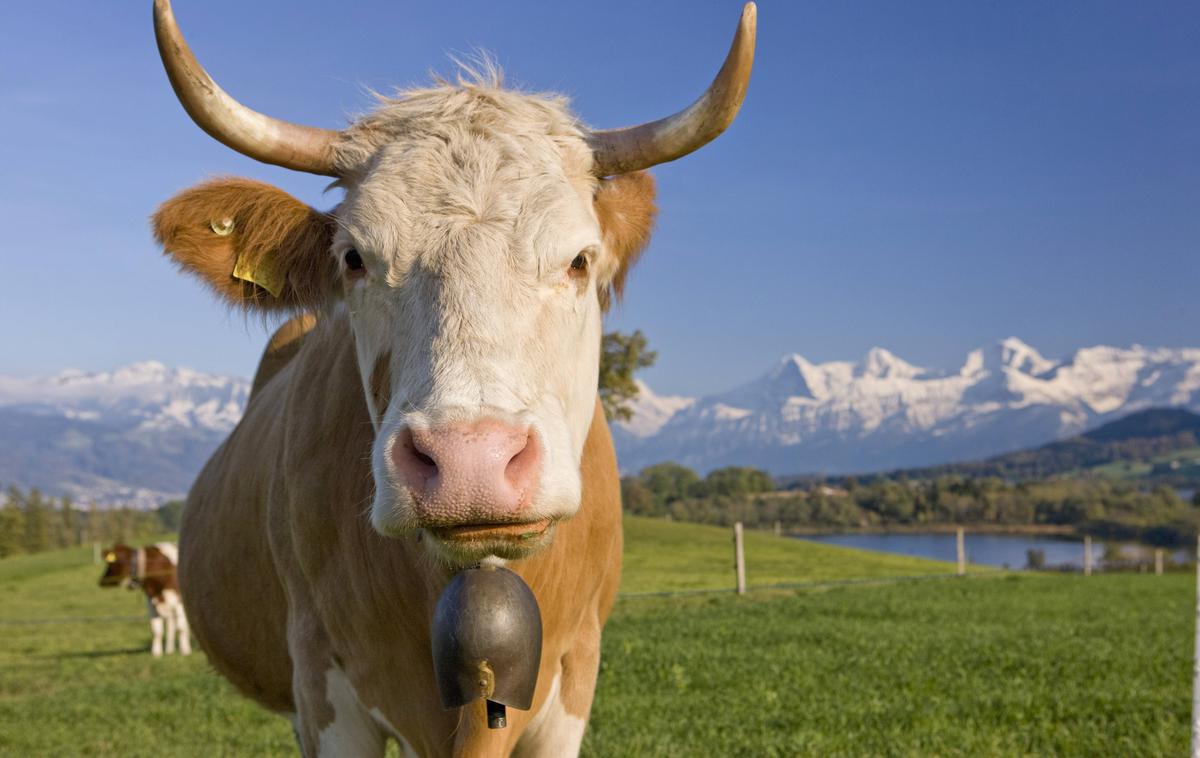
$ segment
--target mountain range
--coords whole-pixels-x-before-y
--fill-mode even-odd
[[[813,363],[798,355],[786,356],[764,375],[728,391],[698,398],[661,396],[643,384],[630,421],[614,425],[619,460],[626,473],[669,459],[703,472],[725,465],[754,465],[778,474],[821,473],[860,473],[983,458],[1068,437],[1130,413],[1152,407],[1181,407],[1200,411],[1200,348],[1083,347],[1065,360],[1049,360],[1017,338],[1012,338],[969,352],[956,372],[917,367],[881,348],[873,348],[858,362]]]
[[[1130,413],[1152,407],[1180,407],[1200,411],[1200,348],[1089,347],[1061,361],[1049,360],[1015,337],[970,352],[956,372],[917,367],[878,347],[858,361],[813,363],[798,355],[787,355],[762,376],[728,391],[697,398],[659,395],[643,383],[630,420],[612,425],[623,472],[628,473],[670,459],[704,472],[724,465],[754,465],[778,474],[869,472],[983,458],[1068,437]],[[46,378],[0,377],[0,484],[39,488],[52,495],[70,494],[77,502],[150,507],[184,494],[203,464],[241,417],[249,392],[249,381],[150,362],[106,372],[68,371]]]
[[[69,495],[79,503],[152,507],[184,494],[206,460],[242,416],[249,391],[249,382],[241,379],[211,375],[185,368],[171,369],[158,362],[141,362],[109,372],[66,371],[52,377],[31,379],[0,376],[0,483],[26,488],[37,487],[54,496]]]

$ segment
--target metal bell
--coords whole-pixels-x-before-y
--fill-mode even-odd
[[[519,575],[505,568],[486,565],[464,571],[455,576],[443,591],[435,607],[431,630],[434,670],[443,707],[449,709],[464,706],[479,698],[487,699],[488,724],[490,728],[506,727],[505,705],[527,711],[532,704],[540,664],[542,633],[540,612],[535,596]]]

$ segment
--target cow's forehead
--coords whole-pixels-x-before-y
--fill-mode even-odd
[[[384,147],[395,148],[388,159],[403,158],[406,150],[412,159],[424,159],[419,168],[429,177],[451,175],[470,178],[472,173],[502,165],[523,166],[530,170],[558,164],[568,177],[592,181],[593,158],[582,129],[565,98],[555,95],[526,93],[502,88],[497,73],[426,89],[408,90],[393,98],[381,98],[376,108],[342,131],[334,148],[334,160],[340,175],[352,181],[374,167]]]
[[[503,240],[506,253],[531,259],[595,243],[598,232],[590,200],[596,188],[591,153],[564,102],[540,96],[470,87],[443,87],[388,101],[347,130],[341,153],[360,162],[342,181],[348,195],[338,212],[345,237],[380,253],[428,252],[468,230]],[[414,241],[421,241],[422,251],[411,250]]]

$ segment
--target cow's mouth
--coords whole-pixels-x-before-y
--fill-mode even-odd
[[[449,527],[438,527],[431,530],[438,539],[454,544],[485,543],[496,542],[518,544],[535,541],[544,536],[553,523],[549,518],[534,522],[491,524],[471,524]]]

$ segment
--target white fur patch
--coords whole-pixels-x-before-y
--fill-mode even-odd
[[[534,717],[515,748],[513,755],[522,758],[560,758],[578,755],[587,725],[587,720],[567,713],[561,701],[561,670],[553,680],[546,701]]]
[[[326,690],[325,696],[335,715],[334,721],[319,732],[318,739],[318,755],[334,757],[345,756],[382,756],[384,751],[384,741],[382,732],[361,704],[349,679],[338,667],[332,666],[325,673]]]
[[[178,549],[175,543],[163,542],[161,543],[156,543],[155,547],[168,559],[173,566],[178,566]]]
[[[152,643],[152,653],[157,656],[163,653],[170,654],[175,652],[177,641],[179,652],[183,655],[191,654],[190,631],[184,607],[178,592],[169,589],[164,591],[161,599],[155,601],[147,596],[147,604],[153,638]]]

